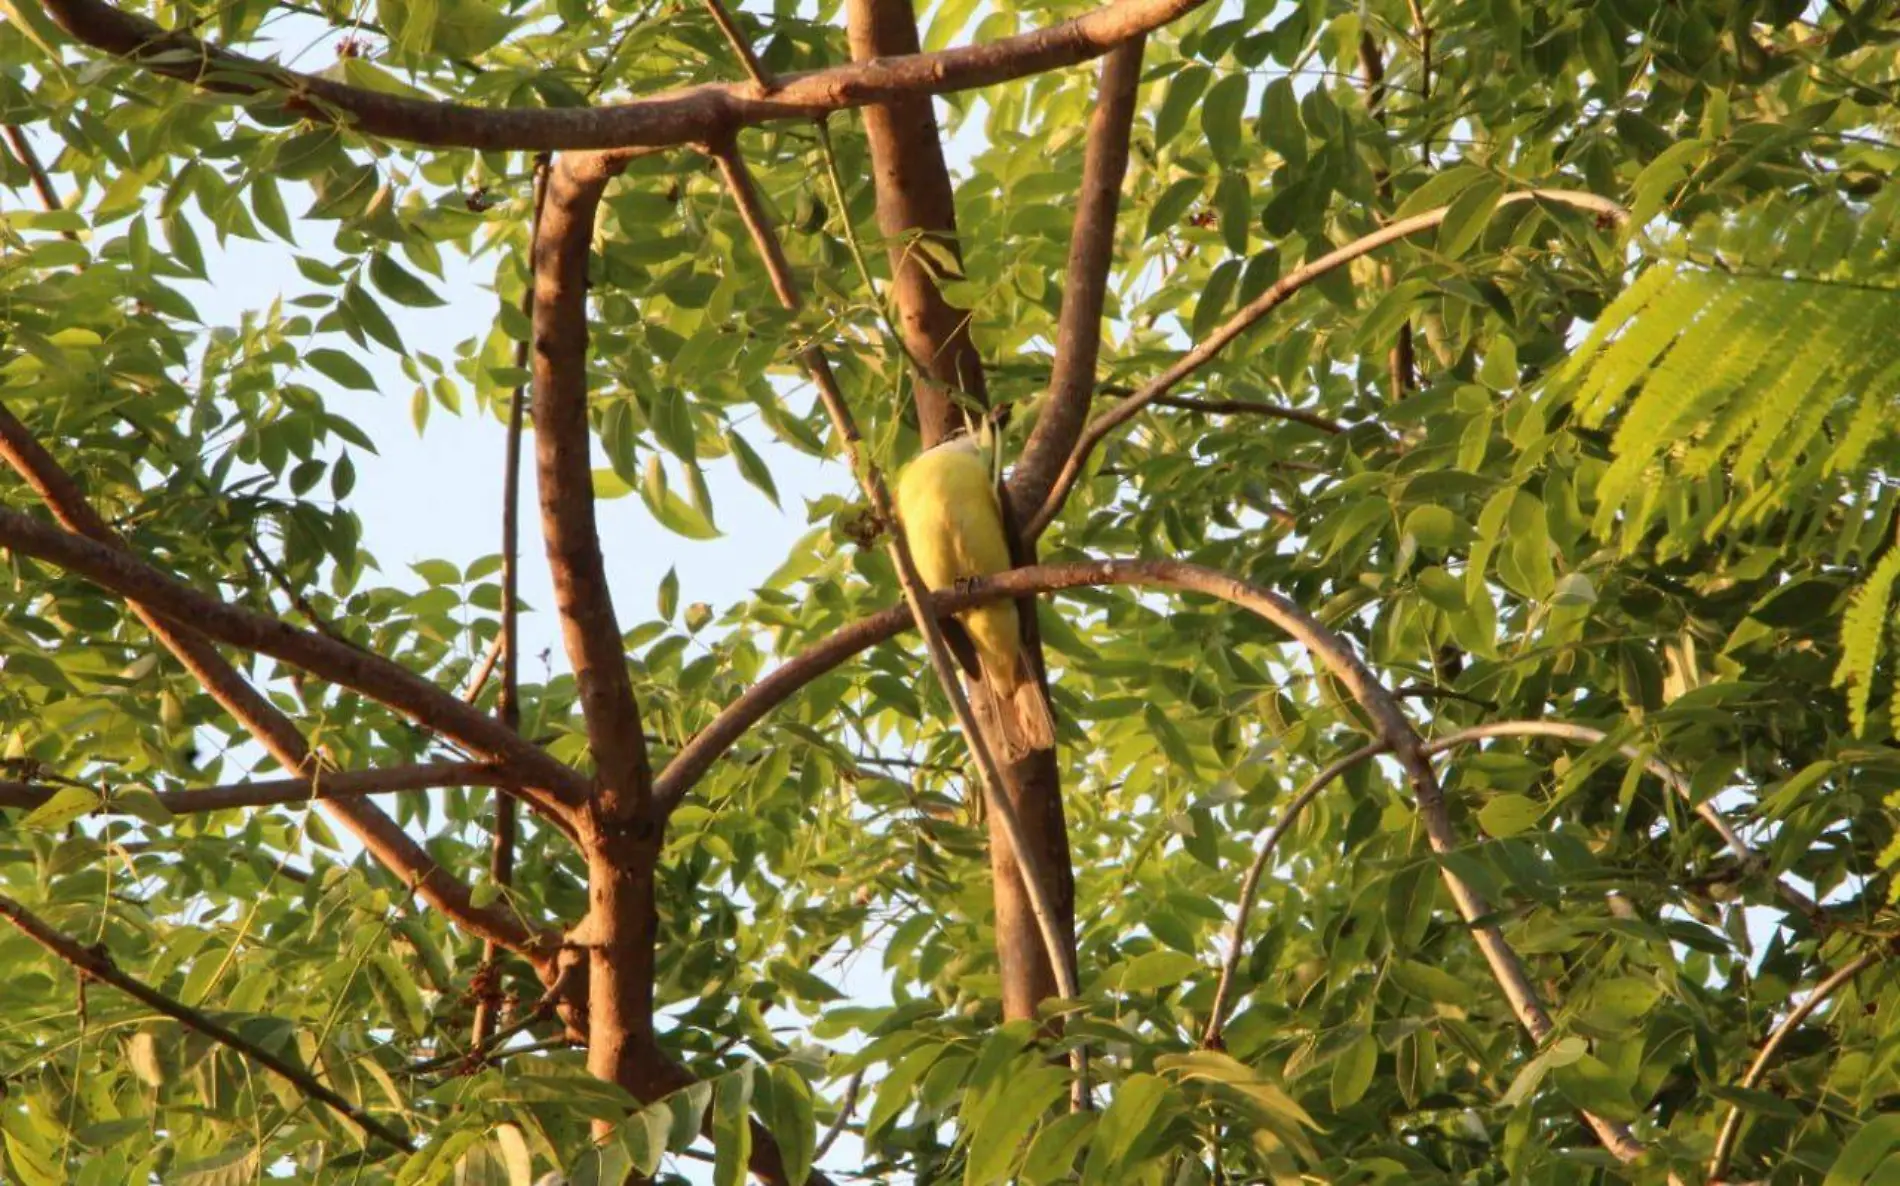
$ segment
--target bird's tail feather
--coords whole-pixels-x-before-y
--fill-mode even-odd
[[[1019,669],[1009,673],[1008,678],[998,678],[995,673],[986,670],[982,688],[990,699],[992,719],[997,722],[1004,761],[1015,762],[1036,750],[1052,748],[1055,741],[1055,724],[1049,704],[1039,681],[1026,671]]]

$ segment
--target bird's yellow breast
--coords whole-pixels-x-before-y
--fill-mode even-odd
[[[1011,567],[1008,545],[989,465],[974,443],[962,438],[924,452],[907,466],[900,479],[897,495],[898,509],[920,576],[931,589],[947,588],[957,580],[1002,572]]]

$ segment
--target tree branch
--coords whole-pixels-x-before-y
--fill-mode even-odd
[[[564,644],[574,672],[604,813],[615,819],[630,819],[645,807],[651,781],[649,759],[600,546],[593,486],[587,392],[587,268],[598,206],[607,181],[624,166],[624,159],[598,154],[563,155],[551,171],[533,253],[533,409],[542,524]]]
[[[285,107],[308,118],[346,123],[371,136],[433,146],[532,151],[674,146],[715,140],[741,127],[794,118],[808,118],[904,96],[951,93],[1005,82],[1083,62],[1193,11],[1206,0],[1117,0],[1073,20],[985,44],[850,64],[788,77],[769,96],[757,93],[756,84],[707,84],[597,108],[484,109],[455,103],[409,98],[347,85],[230,52],[97,0],[43,0],[47,12],[70,35],[95,49],[128,58],[158,73],[221,93],[243,95],[282,94]]]
[[[913,241],[919,237],[930,240],[961,270],[953,193],[931,97],[925,93],[890,95],[863,110],[864,129],[872,164],[878,226],[887,243],[892,276],[890,298],[900,342],[916,375],[915,399],[919,432],[926,448],[968,424],[974,410],[987,405],[986,375],[969,333],[969,313],[946,302],[939,287],[941,267]],[[846,24],[851,55],[859,63],[911,60],[920,53],[916,19],[910,0],[846,0]]]
[[[203,1013],[166,996],[119,969],[102,946],[88,948],[57,931],[12,898],[0,894],[0,915],[51,954],[76,969],[83,977],[109,984],[158,1012],[236,1052],[286,1079],[304,1096],[322,1103],[366,1133],[400,1150],[414,1153],[415,1145],[406,1135],[380,1122],[318,1080],[314,1075],[235,1033]]]
[[[712,18],[739,57],[748,76],[761,93],[770,93],[776,86],[772,73],[766,69],[749,41],[721,0],[703,0]]]
[[[1297,641],[1344,686],[1370,718],[1379,737],[1405,769],[1430,846],[1440,856],[1460,846],[1425,744],[1405,717],[1399,703],[1338,636],[1286,598],[1215,570],[1173,560],[1120,560],[1014,569],[948,593],[926,594],[912,610],[912,618],[946,615],[997,597],[1106,584],[1167,588],[1213,596],[1264,618]],[[719,715],[676,756],[674,765],[662,775],[662,803],[690,787],[695,765],[700,772],[754,721],[797,688],[862,648],[897,634],[905,623],[893,610],[844,629],[776,670]],[[1492,913],[1488,902],[1443,864],[1439,871],[1491,972],[1525,1031],[1540,1043],[1555,1029],[1524,967],[1495,924],[1482,921]],[[1623,1125],[1586,1111],[1580,1114],[1614,1156],[1628,1162],[1645,1150]]]
[[[1789,1012],[1764,1043],[1738,1085],[1745,1090],[1754,1088],[1783,1044],[1816,1009],[1860,973],[1881,959],[1879,951],[1866,951],[1820,982],[1804,1001]],[[1742,1115],[1740,1107],[1732,1103],[1719,1133],[1710,1162],[1708,1177],[1710,1184],[1720,1184],[1739,1136]]]
[[[190,621],[201,634],[234,647],[272,657],[380,701],[503,766],[532,789],[526,790],[555,820],[564,817],[563,805],[586,783],[575,772],[452,695],[387,659],[203,594],[154,569],[126,551],[51,526],[20,512],[0,507],[0,545],[69,570],[174,623]],[[308,765],[308,753],[294,727],[287,721],[265,730],[275,736],[295,736],[295,744],[279,740],[278,760],[292,770]]]
[[[355,663],[369,660],[365,653],[317,636],[302,635],[284,623],[229,607],[170,581],[132,556],[91,506],[75,482],[4,406],[0,406],[0,458],[22,476],[68,529],[89,538],[64,535],[14,511],[0,512],[42,536],[86,549],[107,568],[159,582],[177,594],[171,611],[120,590],[136,615],[201,684],[287,771],[309,771],[319,767],[299,729],[223,658],[203,632],[180,624],[181,620],[202,624],[199,616],[206,607],[245,620],[251,629],[308,639],[327,655],[340,655]],[[507,909],[475,906],[465,885],[451,876],[389,816],[361,798],[329,801],[325,808],[348,828],[370,854],[431,905],[475,935],[495,941],[544,965],[556,948],[555,937],[531,931]],[[458,701],[397,668],[407,678],[460,708]],[[540,754],[545,763],[573,778],[567,768]]]
[[[193,790],[154,792],[157,801],[174,814],[191,814],[233,809],[305,804],[356,797],[451,787],[507,785],[511,778],[501,767],[486,763],[444,762],[345,772],[320,770],[307,777],[247,781]],[[61,789],[33,782],[0,781],[0,808],[35,810]],[[98,810],[109,813],[115,809],[109,796]]]
[[[1002,823],[1014,851],[1060,994],[1068,999],[1080,996],[1072,948],[1061,932],[1053,906],[1049,877],[1037,851],[1027,846],[1023,827],[987,740],[979,730],[930,603],[930,596],[917,572],[898,516],[877,465],[864,452],[861,437],[822,351],[809,345],[802,354],[862,489],[888,532],[888,547],[912,620],[924,637],[930,662],[954,711],[992,809]],[[782,246],[736,148],[729,143],[715,152],[721,171],[773,279],[774,286],[786,308],[796,311],[802,302]]]
[[[16,159],[27,169],[31,183],[45,210],[49,212],[58,212],[64,209],[49,175],[22,128],[13,124],[5,124],[3,128],[5,139]],[[78,241],[79,236],[70,230],[60,232],[68,241]]]
[[[1367,111],[1378,126],[1383,140],[1388,121],[1384,62],[1377,42],[1368,28],[1362,28],[1358,48],[1361,76],[1365,90]],[[1401,320],[1394,345],[1388,353],[1389,399],[1394,402],[1401,400],[1415,385],[1415,364],[1413,334],[1410,319]],[[1383,208],[1391,206],[1393,194],[1389,172],[1383,166],[1374,168],[1374,182]],[[1384,262],[1380,269],[1382,286],[1388,290],[1394,286],[1394,272],[1390,262]]]
[[[1058,513],[1096,446],[1110,433],[1134,417],[1141,410],[1213,359],[1227,344],[1308,285],[1383,246],[1440,225],[1450,207],[1442,207],[1388,225],[1296,269],[1282,277],[1154,379],[1087,425],[1036,515],[1023,529],[1024,539],[1034,541]],[[1621,219],[1625,212],[1614,202],[1586,192],[1552,189],[1535,189],[1504,194],[1500,206],[1532,201],[1549,202],[1593,211],[1606,218]]]
[[[1103,329],[1103,314],[1121,192],[1128,162],[1131,127],[1136,111],[1145,38],[1136,38],[1112,50],[1103,61],[1097,100],[1089,124],[1077,213],[1072,230],[1048,396],[1009,478],[1008,493],[1018,523],[1042,505],[1085,424],[1094,390]]]
[[[1243,414],[1254,415],[1306,425],[1331,436],[1348,432],[1352,426],[1307,410],[1251,400],[1233,399],[1212,399],[1185,396],[1165,395],[1156,397],[1151,401],[1154,406],[1167,407],[1213,415]],[[1099,392],[1104,395],[1131,395],[1135,389],[1123,387],[1104,387]]]

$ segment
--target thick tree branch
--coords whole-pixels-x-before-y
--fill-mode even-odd
[[[564,644],[575,675],[604,814],[614,819],[630,819],[646,805],[651,779],[649,759],[603,560],[595,512],[587,392],[587,269],[598,206],[606,184],[625,162],[599,154],[564,155],[552,169],[534,245],[533,314],[533,376],[535,440],[542,524]]]
[[[1009,478],[1008,493],[1018,522],[1024,521],[1043,503],[1086,422],[1094,390],[1103,329],[1103,314],[1121,192],[1129,156],[1130,133],[1136,111],[1145,38],[1137,38],[1111,51],[1103,61],[1097,101],[1090,119],[1077,212],[1071,236],[1048,396]]]
[[[1789,1012],[1764,1043],[1738,1085],[1745,1090],[1755,1088],[1781,1047],[1816,1009],[1863,971],[1881,959],[1879,951],[1866,951],[1819,983],[1806,999]],[[1740,1107],[1732,1103],[1719,1133],[1711,1158],[1708,1174],[1709,1183],[1720,1186],[1740,1133],[1742,1114]]]
[[[1154,379],[1087,425],[1040,509],[1023,530],[1025,540],[1036,540],[1058,513],[1097,445],[1109,434],[1215,357],[1227,344],[1313,282],[1383,246],[1440,225],[1449,211],[1447,206],[1395,222],[1287,273]],[[1625,211],[1613,201],[1586,192],[1551,189],[1535,189],[1504,194],[1500,206],[1536,201],[1575,207],[1619,220]]]
[[[369,659],[365,653],[317,636],[303,635],[281,622],[231,608],[168,580],[130,554],[90,505],[75,482],[4,406],[0,406],[0,458],[20,474],[68,529],[81,535],[65,535],[14,511],[0,512],[35,532],[86,549],[105,568],[159,582],[175,594],[171,610],[120,589],[136,615],[201,684],[286,770],[306,773],[321,767],[297,727],[233,668],[201,630],[180,625],[183,620],[203,625],[199,615],[207,606],[244,620],[252,631],[276,632],[310,640],[326,655],[340,655],[355,663]],[[372,856],[430,904],[474,934],[545,964],[554,950],[553,937],[532,932],[507,910],[474,905],[467,886],[450,875],[388,815],[362,799],[327,800],[325,809],[346,826]],[[454,698],[402,672],[434,695],[459,706]],[[547,764],[573,779],[573,772],[535,751]]]
[[[1017,859],[1045,949],[1063,997],[1079,996],[1072,946],[1062,931],[1050,892],[1051,880],[1036,850],[1027,846],[1024,830],[988,741],[979,729],[923,583],[915,567],[900,520],[879,469],[864,451],[862,439],[823,353],[815,345],[806,347],[802,354],[863,491],[886,528],[889,550],[912,621],[924,637],[930,662],[955,713],[990,806],[1004,828]],[[728,144],[715,153],[720,169],[785,306],[794,312],[803,304],[782,245],[736,147]]]
[[[967,424],[987,403],[986,377],[968,330],[968,311],[951,306],[941,295],[939,263],[912,241],[921,235],[961,267],[953,192],[929,93],[888,95],[863,111],[864,128],[872,162],[878,227],[888,243],[892,277],[890,299],[901,343],[918,378],[915,395],[919,430],[926,448]],[[846,0],[847,31],[852,58],[859,63],[909,60],[920,53],[915,14],[910,0]]]
[[[443,762],[344,772],[321,770],[308,777],[248,781],[193,790],[154,792],[157,801],[174,814],[192,814],[223,810],[323,802],[347,798],[451,787],[507,785],[511,780],[501,767],[485,763]],[[0,781],[0,807],[30,810],[41,806],[62,788],[32,782]],[[113,804],[109,797],[99,810],[111,813]]]
[[[948,93],[996,84],[1083,62],[1191,12],[1206,0],[1117,0],[1071,21],[981,45],[854,63],[781,79],[777,90],[763,95],[753,83],[703,85],[598,108],[484,109],[461,104],[409,98],[351,86],[229,52],[98,0],[41,0],[50,16],[75,39],[106,53],[128,57],[155,72],[222,93],[241,95],[282,94],[286,107],[310,118],[344,122],[371,136],[425,145],[533,151],[675,146],[716,140],[741,127],[824,114],[904,96]]]
[[[136,603],[157,618],[192,622],[198,633],[239,649],[269,656],[380,701],[503,766],[532,790],[526,791],[557,820],[564,814],[563,804],[586,784],[576,773],[447,692],[389,660],[203,594],[150,567],[126,551],[54,527],[23,513],[0,508],[0,544],[73,572]],[[272,754],[292,770],[308,765],[308,753],[294,727],[287,721],[264,729],[283,753]],[[187,663],[203,662],[196,653]]]
[[[76,969],[83,977],[111,985],[154,1010],[207,1037],[283,1077],[303,1095],[326,1106],[369,1135],[403,1151],[414,1152],[415,1146],[405,1134],[389,1127],[320,1082],[316,1076],[243,1037],[199,1011],[170,998],[119,969],[102,946],[87,947],[55,930],[16,900],[0,894],[0,915],[51,954]]]

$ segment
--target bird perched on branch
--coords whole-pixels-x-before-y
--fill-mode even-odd
[[[897,511],[921,579],[932,590],[949,589],[960,582],[1005,571],[1013,566],[989,449],[975,437],[957,434],[919,455],[905,468],[897,487]],[[984,692],[991,700],[1005,758],[1014,761],[1034,750],[1053,746],[1054,722],[1040,682],[1023,645],[1016,605],[1001,599],[963,612],[957,617],[972,643]]]

